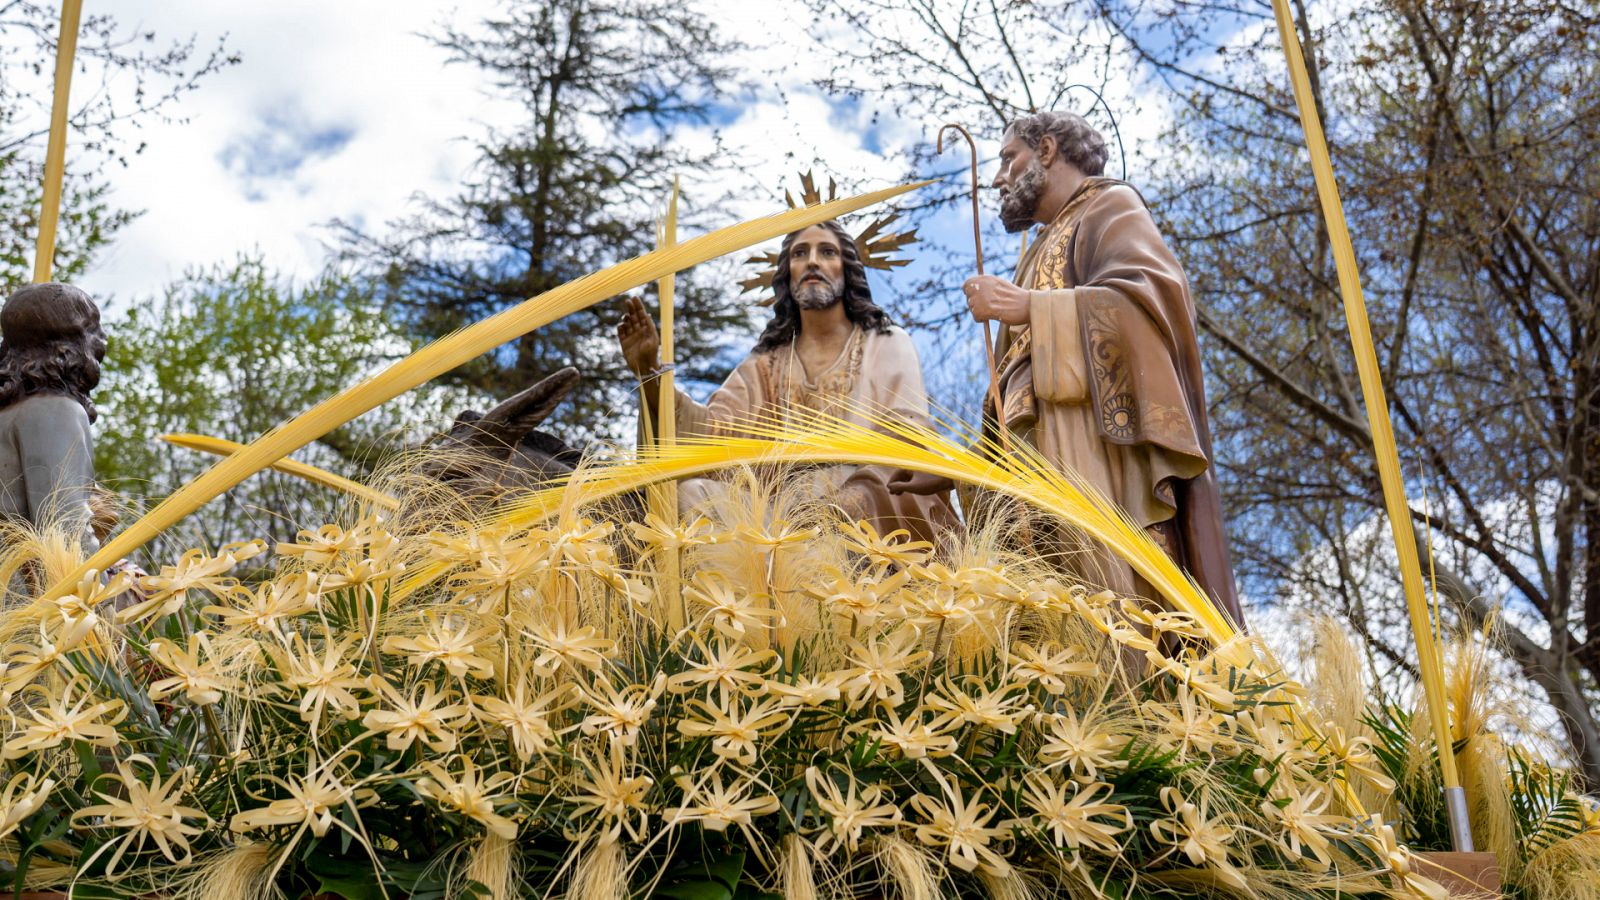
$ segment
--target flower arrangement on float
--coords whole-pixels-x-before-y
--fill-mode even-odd
[[[997,524],[936,547],[791,503],[778,475],[737,468],[717,519],[665,520],[573,484],[535,518],[450,518],[424,505],[322,526],[272,549],[257,541],[187,551],[149,576],[88,574],[55,600],[14,596],[3,621],[4,793],[0,798],[0,857],[14,886],[180,897],[371,896],[577,897],[1152,896],[1441,896],[1380,816],[1365,813],[1356,794],[1393,787],[1369,738],[1311,724],[1294,685],[1252,638],[1213,644],[1200,618],[1064,580],[1056,568],[1011,552]],[[77,565],[68,541],[16,537],[2,568],[45,584]],[[1058,478],[1018,463],[1006,478],[1031,478],[1035,498],[1066,490]],[[810,435],[811,453],[849,436]]]

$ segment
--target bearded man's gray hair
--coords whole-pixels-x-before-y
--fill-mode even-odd
[[[1083,117],[1071,112],[1045,111],[1014,120],[1006,129],[1006,133],[1020,139],[1032,149],[1037,150],[1043,138],[1047,135],[1054,138],[1062,158],[1087,176],[1097,176],[1103,173],[1108,154],[1106,141]]]

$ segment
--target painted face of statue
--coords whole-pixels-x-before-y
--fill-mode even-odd
[[[818,310],[828,308],[842,299],[844,291],[844,267],[842,250],[837,237],[827,228],[813,226],[803,230],[791,245],[788,263],[791,292],[800,309]]]
[[[1034,150],[1018,137],[1009,135],[1001,149],[1000,168],[991,186],[999,188],[1001,200],[1000,217],[1002,224],[1008,232],[1013,233],[1024,230],[1034,223],[1037,209],[1046,187],[1047,173]]]

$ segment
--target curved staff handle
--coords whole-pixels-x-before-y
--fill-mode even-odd
[[[962,135],[969,147],[970,162],[972,217],[977,273],[984,275],[984,258],[982,246],[978,194],[979,190],[978,159],[975,141],[964,127],[955,123],[947,123],[941,127],[936,140],[936,153],[942,153],[945,132],[953,129]],[[983,320],[984,342],[989,378],[988,394],[995,410],[1002,446],[1009,446],[1009,438],[1005,415],[998,388],[998,373],[994,351],[994,340],[990,321]]]

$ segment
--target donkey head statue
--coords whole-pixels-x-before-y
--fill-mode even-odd
[[[577,369],[567,366],[482,413],[471,409],[458,415],[452,425],[434,444],[439,452],[430,475],[457,484],[465,493],[496,492],[505,489],[532,489],[573,472],[582,455],[558,437],[537,429],[575,386],[580,378]]]

